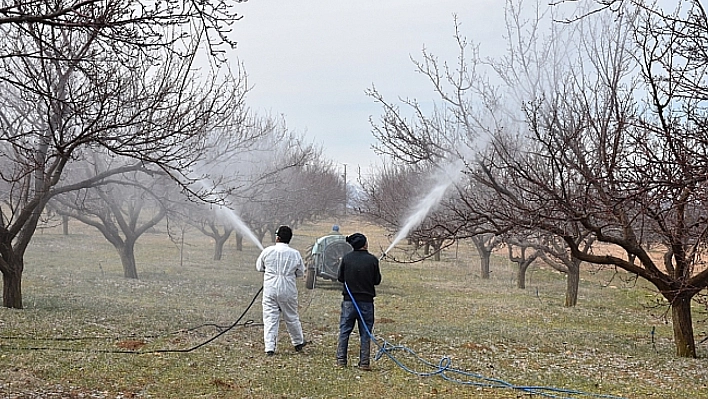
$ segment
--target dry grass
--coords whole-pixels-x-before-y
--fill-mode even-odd
[[[237,319],[259,289],[262,277],[253,267],[259,249],[247,243],[242,253],[230,242],[222,262],[212,261],[211,242],[193,233],[188,237],[181,266],[178,247],[159,232],[142,238],[137,253],[140,281],[124,279],[117,255],[106,242],[89,230],[77,229],[66,237],[51,229],[36,237],[27,258],[24,285],[25,310],[0,309],[0,398],[312,398],[374,397],[397,398],[443,397],[528,398],[520,391],[454,383],[438,376],[422,377],[406,372],[385,356],[374,363],[374,372],[333,368],[341,288],[324,281],[313,291],[300,287],[301,319],[310,344],[302,355],[294,352],[282,331],[277,355],[269,359],[263,355],[260,301],[244,316],[244,322],[206,346],[187,353],[160,353],[155,350],[192,348],[217,334]],[[446,356],[457,369],[519,385],[538,385],[632,398],[698,398],[708,392],[708,372],[705,367],[706,345],[699,346],[700,359],[675,359],[670,327],[646,307],[657,297],[642,284],[625,286],[616,277],[608,287],[609,272],[584,273],[577,308],[563,308],[564,279],[556,273],[534,267],[529,273],[526,291],[516,289],[511,264],[500,257],[493,258],[491,280],[479,279],[477,257],[470,245],[447,249],[442,261],[407,264],[381,263],[384,280],[377,299],[376,336],[381,341],[408,347],[433,365]],[[368,235],[373,253],[378,254],[390,243],[382,230],[361,222],[339,223],[345,235],[359,230]],[[296,229],[293,246],[303,251],[332,225],[328,222]],[[434,370],[401,351],[395,351],[398,360],[411,369],[427,372]],[[489,382],[457,374],[449,375],[473,383]],[[697,333],[705,335],[705,324],[697,324]],[[352,339],[351,353],[357,354],[356,338]]]

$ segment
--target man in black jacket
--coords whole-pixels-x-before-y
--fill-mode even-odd
[[[338,281],[344,284],[340,320],[338,343],[336,356],[338,366],[347,366],[347,355],[349,338],[356,321],[360,337],[360,351],[358,367],[363,370],[370,371],[370,347],[371,337],[368,333],[373,333],[374,317],[374,308],[375,286],[380,284],[382,278],[380,272],[378,259],[368,252],[367,238],[359,232],[345,238],[354,250],[343,257],[338,271]],[[357,311],[357,305],[361,313],[361,319]]]

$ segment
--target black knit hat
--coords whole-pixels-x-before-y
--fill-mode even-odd
[[[360,233],[355,233],[351,235],[346,237],[346,241],[351,245],[354,250],[356,250],[360,249],[365,246],[367,242],[367,237]]]
[[[280,242],[285,243],[289,243],[291,239],[293,234],[291,228],[283,225],[278,228],[276,232],[276,236],[278,237]]]

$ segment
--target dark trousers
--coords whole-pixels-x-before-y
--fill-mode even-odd
[[[369,332],[373,334],[374,318],[374,302],[357,302],[362,315],[364,324],[360,318],[352,301],[342,301],[341,308],[338,343],[336,356],[338,365],[347,365],[347,355],[349,338],[354,328],[355,323],[357,324],[360,337],[360,345],[359,366],[368,366],[370,363],[370,346],[371,338],[364,327],[365,325]]]

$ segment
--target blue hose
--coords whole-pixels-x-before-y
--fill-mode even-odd
[[[380,343],[374,336],[365,323],[361,322],[363,317],[359,307],[349,289],[348,285],[344,283],[345,288],[359,316],[359,321],[366,333],[379,349],[374,359],[378,361],[384,354],[403,370],[419,377],[426,377],[439,376],[445,380],[460,384],[486,388],[500,388],[518,390],[526,393],[549,398],[572,399],[579,397],[587,397],[609,399],[623,399],[622,397],[610,395],[584,392],[575,390],[543,386],[525,386],[512,384],[503,380],[484,376],[480,374],[469,372],[452,367],[452,360],[446,356],[441,358],[437,365],[422,358],[409,348],[401,345],[393,345],[384,340]],[[410,368],[397,359],[391,352],[402,351],[411,355],[425,365],[434,370],[430,372],[421,372]],[[467,377],[475,380],[464,379],[460,377]]]

